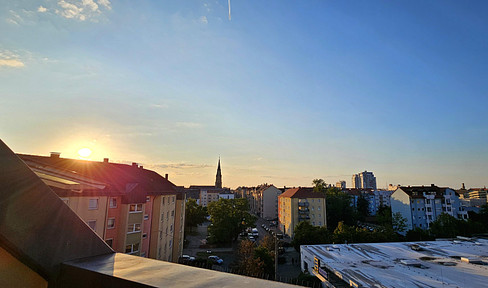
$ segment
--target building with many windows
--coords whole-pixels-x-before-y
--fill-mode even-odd
[[[305,187],[300,187],[298,188],[292,188],[288,189],[278,197],[278,210],[279,226],[280,230],[291,237],[293,237],[295,228],[301,221],[306,221],[315,226],[327,227],[326,218],[326,198],[325,194],[314,192],[313,188]]]
[[[448,188],[438,187],[433,184],[430,186],[415,186],[409,187],[400,186],[391,196],[391,207],[392,213],[400,213],[407,221],[407,230],[417,228],[428,229],[431,222],[435,221],[443,212],[459,219],[467,219],[468,215],[461,203],[458,194],[452,189]]]
[[[88,161],[60,158],[58,153],[53,153],[50,157],[27,155],[18,155],[34,172],[45,183],[83,220],[111,247],[116,251],[134,255],[168,261],[177,261],[179,255],[174,255],[174,245],[182,246],[184,227],[180,223],[185,220],[174,218],[184,216],[184,205],[177,205],[177,199],[184,200],[184,194],[177,191],[174,184],[155,172],[144,168],[134,163],[130,165],[111,163],[106,159],[102,162]],[[160,215],[165,217],[159,221]]]
[[[361,189],[372,189],[376,190],[377,188],[376,182],[376,178],[373,173],[374,172],[369,172],[365,171],[360,173],[352,175],[352,188]]]

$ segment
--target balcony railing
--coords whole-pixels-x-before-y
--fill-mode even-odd
[[[298,205],[302,207],[309,207],[309,203],[307,202],[298,202]]]

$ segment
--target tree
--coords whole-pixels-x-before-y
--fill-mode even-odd
[[[327,227],[330,231],[334,231],[340,221],[342,221],[348,225],[354,225],[356,222],[355,216],[354,209],[352,205],[350,196],[337,188],[331,187],[327,189],[326,195],[326,199],[327,223]]]
[[[314,188],[314,192],[321,193],[326,195],[326,199],[327,227],[330,231],[334,231],[340,221],[344,221],[347,225],[354,225],[356,221],[355,215],[350,196],[339,189],[335,187],[328,187],[327,183],[322,179],[314,179],[313,182]]]
[[[261,245],[256,247],[255,243],[248,240],[244,240],[240,242],[238,253],[238,265],[240,270],[246,275],[254,277],[259,277],[268,276],[265,278],[273,278],[274,272],[274,250],[271,250]]]
[[[381,225],[385,227],[386,228],[392,227],[392,214],[391,207],[385,206],[380,206],[377,213],[376,219],[379,225]]]
[[[257,218],[248,212],[248,204],[246,198],[241,198],[239,199],[219,199],[218,201],[212,202],[208,205],[208,213],[210,216],[211,224],[208,229],[212,241],[219,243],[231,242],[237,239],[238,236],[245,228],[254,226],[256,219]]]
[[[309,222],[303,221],[305,222],[301,222],[295,227],[293,240],[291,243],[298,252],[300,252],[300,245],[305,245],[324,244],[331,243],[331,237],[330,233],[326,228],[322,227],[312,226]]]
[[[191,229],[205,222],[207,214],[205,207],[203,207],[197,204],[196,200],[191,198],[187,200],[185,210],[185,226]]]
[[[369,204],[368,200],[363,196],[365,195],[360,195],[360,196],[358,199],[357,205],[357,209],[358,215],[361,221],[363,221],[368,215],[369,217]]]
[[[394,231],[401,234],[406,231],[407,225],[407,219],[403,217],[401,213],[399,212],[397,212],[392,214],[392,227]]]
[[[437,219],[430,224],[430,232],[438,238],[442,237],[451,238],[460,235],[460,231],[459,226],[464,224],[464,220],[459,220],[452,216],[446,213],[442,213]]]

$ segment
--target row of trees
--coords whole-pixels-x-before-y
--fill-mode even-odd
[[[247,240],[240,241],[238,255],[238,269],[248,276],[270,279],[274,279],[274,260],[275,256],[274,245],[274,238],[268,235],[266,235],[260,242],[258,246],[254,242]]]

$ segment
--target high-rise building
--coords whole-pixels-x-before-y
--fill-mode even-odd
[[[340,180],[342,181],[336,182],[336,188],[339,188],[343,190],[346,189],[346,181]]]
[[[369,172],[365,171],[360,173],[352,175],[352,188],[359,189],[372,189],[376,190],[377,188],[376,182],[376,178],[373,173],[374,172]]]

